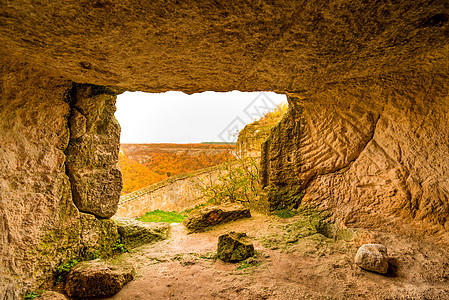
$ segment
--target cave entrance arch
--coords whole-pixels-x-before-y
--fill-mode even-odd
[[[206,92],[190,95],[179,92],[169,92],[156,94],[137,92],[126,92],[117,96],[117,110],[115,115],[121,126],[121,138],[119,164],[123,179],[123,187],[118,210],[114,217],[139,217],[146,213],[157,209],[169,211],[175,210],[180,212],[200,204],[201,192],[197,188],[192,188],[199,179],[210,184],[217,179],[219,164],[243,156],[260,157],[260,145],[269,135],[271,127],[276,124],[287,110],[287,100],[285,95],[268,92],[256,92],[248,93],[233,91],[228,93]],[[240,141],[236,144],[239,132],[243,132],[243,136],[239,137]]]

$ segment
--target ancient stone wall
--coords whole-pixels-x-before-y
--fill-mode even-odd
[[[148,212],[158,209],[166,211],[174,211],[181,212],[194,207],[199,204],[204,203],[205,199],[201,188],[216,183],[220,175],[224,171],[218,166],[172,177],[121,197],[121,199],[118,205],[118,210],[114,217],[138,217],[143,215]]]

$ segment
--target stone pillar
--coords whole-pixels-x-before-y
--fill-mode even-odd
[[[73,200],[80,211],[93,214],[101,218],[108,218],[114,215],[117,210],[122,187],[122,178],[118,166],[118,156],[120,144],[120,127],[114,116],[116,96],[114,92],[103,87],[91,85],[83,85],[75,84],[71,93],[71,114],[69,123],[71,133],[69,146],[66,151],[67,159],[67,170],[72,186]]]

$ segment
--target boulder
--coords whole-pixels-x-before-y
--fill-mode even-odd
[[[138,221],[134,219],[128,218],[117,218],[115,220],[117,224],[119,234],[121,238],[121,241],[124,245],[126,249],[130,249],[146,244],[152,243],[166,239],[168,237],[170,230],[170,225],[167,223],[149,223]]]
[[[386,274],[388,270],[388,262],[387,249],[384,245],[378,244],[364,244],[359,248],[355,257],[355,261],[356,265],[357,265],[363,269],[383,274]]]
[[[220,236],[218,242],[217,250],[217,254],[218,258],[226,262],[235,262],[244,260],[254,255],[254,248],[253,244],[246,234],[244,233],[229,232],[229,233]]]
[[[189,233],[200,232],[205,231],[209,227],[224,223],[231,222],[239,219],[252,217],[249,209],[237,204],[225,204],[227,205],[222,205],[204,208],[194,213],[190,216],[184,220],[183,224],[187,229]]]
[[[68,296],[75,298],[82,298],[105,297],[112,296],[121,290],[127,283],[133,279],[135,275],[135,271],[133,267],[129,265],[119,264],[115,264],[98,259],[90,261],[82,262],[77,265],[69,272],[65,285],[65,291]]]
[[[67,297],[63,294],[53,291],[47,291],[40,295],[38,299],[43,300],[67,300]]]

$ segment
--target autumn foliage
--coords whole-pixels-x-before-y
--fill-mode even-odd
[[[123,186],[122,195],[147,186],[175,175],[186,173],[220,164],[235,159],[234,151],[235,145],[193,144],[126,144],[121,146],[121,151],[119,157],[119,166],[123,176]]]

